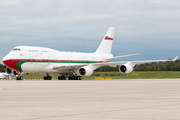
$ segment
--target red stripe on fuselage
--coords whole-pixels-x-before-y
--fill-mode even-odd
[[[17,68],[16,63],[22,60],[14,60],[10,59],[8,60],[4,60],[3,63],[9,68],[17,71],[21,71]]]
[[[67,62],[85,62],[89,63],[87,62],[101,63],[105,63],[108,61],[88,61],[74,60],[55,60],[41,59],[10,59],[8,60],[4,60],[3,62],[8,68],[18,71],[22,72],[20,71],[22,70],[19,70],[16,64],[21,61],[47,61],[51,62],[52,61]]]

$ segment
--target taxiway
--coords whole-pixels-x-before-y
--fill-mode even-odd
[[[93,80],[71,81],[14,81],[0,81],[0,116],[1,120],[61,120],[59,119],[68,120],[171,120],[180,120],[180,79],[127,79],[125,80]]]

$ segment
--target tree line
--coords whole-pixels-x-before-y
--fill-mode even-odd
[[[134,67],[134,71],[180,71],[180,60],[176,60],[178,61],[170,62],[171,61],[163,62],[155,62],[151,63],[139,64]],[[119,66],[117,66],[114,68],[107,66],[103,66],[99,68],[95,71],[100,71],[98,72],[105,71],[119,71]]]
[[[156,63],[158,62],[151,63],[139,64],[134,67],[134,71],[180,71],[180,60],[178,60],[174,62],[160,62]],[[97,72],[110,71],[119,71],[119,66],[113,67],[107,66],[103,66],[95,70],[96,72],[99,71]],[[5,66],[1,64],[0,65],[0,72],[4,72],[6,67],[7,66]]]
[[[7,67],[1,64],[0,65],[0,72],[5,72],[5,69]]]
[[[147,63],[138,65],[135,67],[135,71],[180,71],[180,60],[176,60],[178,61],[170,62],[171,61],[163,62]]]

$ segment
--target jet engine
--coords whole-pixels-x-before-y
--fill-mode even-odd
[[[7,68],[5,69],[6,73],[11,74],[13,71],[9,68]]]
[[[77,75],[84,76],[89,76],[93,74],[93,70],[87,66],[83,67],[77,70],[76,73]]]
[[[9,68],[7,68],[5,69],[6,73],[10,75],[10,74],[14,76],[16,76],[17,72]]]
[[[15,76],[16,76],[17,72],[15,71],[14,70],[12,74]]]
[[[128,74],[132,72],[133,71],[133,67],[129,64],[127,63],[125,64],[124,64],[120,66],[119,67],[119,71],[124,74]]]

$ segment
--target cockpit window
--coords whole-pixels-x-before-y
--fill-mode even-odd
[[[22,51],[18,48],[15,48],[11,51]]]

